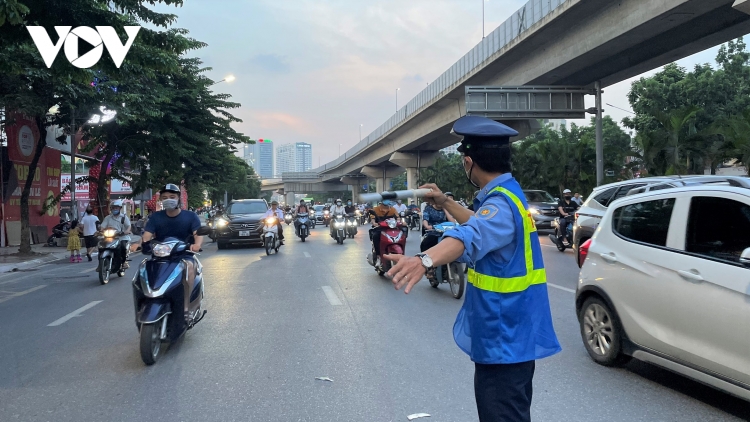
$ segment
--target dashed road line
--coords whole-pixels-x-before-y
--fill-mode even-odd
[[[80,316],[85,311],[92,308],[102,302],[101,300],[99,301],[93,301],[86,305],[74,311],[51,323],[47,325],[51,327],[60,325],[68,321],[73,318]]]
[[[322,286],[322,288],[328,300],[332,306],[339,306],[343,304],[330,286]]]
[[[311,257],[310,253],[305,251],[304,254],[306,258],[311,258]]]
[[[0,303],[2,303],[9,300],[41,289],[47,286],[48,285],[39,285],[24,291],[18,292],[8,292],[6,293],[11,293],[6,297],[0,298]]]
[[[549,283],[547,283],[548,286],[571,293],[575,293],[577,291],[574,289],[572,289],[557,285]]]

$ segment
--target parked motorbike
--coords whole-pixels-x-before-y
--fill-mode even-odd
[[[372,252],[367,256],[367,260],[370,265],[374,267],[377,273],[382,277],[392,266],[392,261],[382,261],[382,256],[386,254],[403,254],[405,250],[407,235],[408,237],[408,227],[397,221],[393,217],[378,224],[379,233],[375,232],[374,235],[380,236],[380,250],[376,252],[373,245]]]
[[[343,244],[343,243],[347,236],[347,231],[346,220],[342,214],[336,214],[332,219],[333,230],[331,236],[336,240],[338,244]]]
[[[347,236],[353,239],[355,235],[356,235],[358,231],[357,227],[359,223],[359,219],[356,217],[356,211],[353,215],[352,213],[346,215],[346,232]]]
[[[568,230],[567,226],[568,224],[566,218],[562,217],[558,217],[552,222],[552,226],[554,229],[554,234],[550,234],[549,237],[557,247],[560,252],[564,252],[568,248],[573,248],[573,236],[572,229]]]
[[[114,229],[109,228],[102,231],[102,236],[99,241],[98,245],[99,273],[99,282],[103,285],[108,283],[113,272],[122,278],[125,274],[125,270],[124,265],[127,259],[127,252],[129,249],[130,236],[119,233]],[[125,252],[123,257],[123,250]]]
[[[435,268],[434,272],[427,273],[427,278],[433,288],[437,288],[442,283],[449,283],[451,292],[454,298],[460,299],[464,292],[466,280],[466,265],[458,262],[452,262],[452,263]],[[426,233],[426,236],[440,236],[439,243],[443,238],[443,234],[447,231],[454,229],[459,225],[455,223],[448,222],[434,225],[432,230]]]
[[[163,353],[163,344],[175,342],[205,316],[206,312],[201,306],[204,295],[204,286],[201,265],[194,253],[189,250],[189,244],[170,237],[163,242],[152,241],[148,247],[144,246],[143,253],[151,256],[143,260],[133,281],[133,293],[136,325],[140,333],[140,352],[143,362],[147,365],[153,365]],[[198,230],[198,235],[207,235],[211,229],[204,227]]]
[[[60,218],[60,223],[54,226],[52,230],[52,234],[48,237],[47,242],[47,246],[55,246],[55,240],[63,237],[67,237],[69,229],[70,231],[71,222]]]
[[[277,217],[267,217],[264,221],[263,230],[262,228],[263,233],[262,236],[265,249],[267,255],[270,255],[272,250],[273,252],[278,253],[281,243],[278,233],[277,221]]]
[[[299,213],[296,220],[295,224],[296,232],[297,236],[301,239],[302,242],[305,242],[306,237],[310,237],[310,219],[308,213]]]
[[[293,222],[293,217],[291,212],[287,212],[286,214],[285,212],[285,222],[288,226],[289,225]]]

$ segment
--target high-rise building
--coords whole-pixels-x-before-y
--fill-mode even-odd
[[[276,175],[279,176],[286,172],[304,172],[312,169],[312,145],[302,142],[297,142],[289,144],[279,145],[276,151]]]
[[[243,159],[250,165],[261,178],[274,178],[274,150],[272,141],[265,139],[257,139],[254,145],[246,145]]]
[[[446,154],[458,154],[457,149],[460,144],[461,143],[458,143],[451,146],[442,149],[440,150]]]

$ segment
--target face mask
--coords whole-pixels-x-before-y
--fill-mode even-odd
[[[353,202],[349,201],[348,200],[347,205],[351,206],[353,204],[351,203]]]
[[[120,210],[112,210],[111,213],[114,216],[116,216],[120,214]]]
[[[473,170],[474,164],[474,163],[472,159],[472,164],[469,170],[467,172],[465,168],[465,175],[468,180],[475,188],[479,188],[479,185],[474,182],[471,178],[471,175]]]
[[[382,202],[384,206],[389,206],[391,205],[391,201],[389,200],[385,200]]]
[[[571,198],[571,196],[567,195],[566,195],[563,197],[567,200],[570,200]]]
[[[178,206],[178,200],[176,199],[164,199],[166,200],[162,200],[162,204],[164,208],[164,209],[169,210],[176,209]]]
[[[336,204],[337,206],[341,206],[342,203],[341,202],[337,202]]]

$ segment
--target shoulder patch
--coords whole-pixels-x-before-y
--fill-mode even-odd
[[[484,205],[475,213],[476,217],[482,219],[489,219],[495,216],[499,211],[497,207],[493,205]]]

